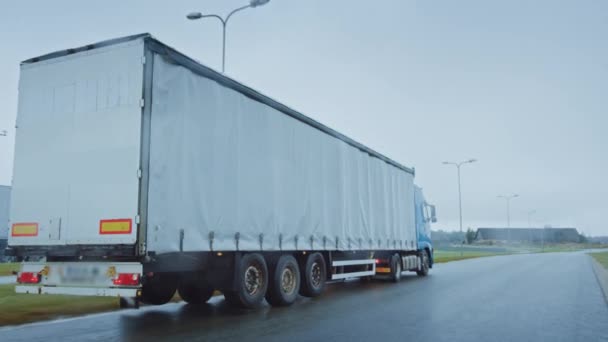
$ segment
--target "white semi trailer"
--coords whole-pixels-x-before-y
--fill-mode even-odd
[[[266,298],[271,305],[290,305],[298,295],[317,296],[322,292],[327,280],[384,275],[398,282],[403,271],[413,271],[424,277],[432,265],[433,250],[430,241],[430,221],[434,221],[434,208],[425,203],[421,190],[413,185],[414,171],[278,102],[199,63],[144,33],[52,53],[24,61],[21,65],[12,201],[10,213],[11,227],[7,252],[22,261],[16,292],[108,296],[118,296],[152,304],[167,303],[177,290],[184,300],[193,304],[206,302],[215,290],[220,290],[230,304],[254,308]]]

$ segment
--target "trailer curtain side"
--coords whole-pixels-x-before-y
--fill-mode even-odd
[[[148,196],[147,249],[159,253],[179,251],[290,250],[354,250],[387,249],[414,250],[416,246],[413,175],[280,111],[173,62],[156,53],[153,62]]]

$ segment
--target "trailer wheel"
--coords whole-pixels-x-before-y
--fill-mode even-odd
[[[266,294],[266,299],[272,306],[287,306],[293,304],[297,298],[300,288],[300,271],[296,259],[291,255],[284,255],[279,258],[274,269],[270,270],[270,280],[268,290]]]
[[[251,253],[242,256],[236,271],[237,287],[236,291],[226,291],[224,294],[226,301],[232,306],[247,308],[255,308],[262,302],[267,291],[268,285],[268,269],[264,258],[259,253]]]
[[[209,285],[200,275],[188,275],[181,278],[177,289],[178,293],[183,300],[188,303],[194,305],[203,304],[207,302],[211,297],[213,293],[214,288]]]
[[[423,277],[428,275],[429,271],[429,257],[427,252],[426,250],[421,253],[421,270],[419,270],[416,272],[418,276],[422,276]]]
[[[396,283],[400,282],[401,278],[402,269],[401,262],[399,254],[394,254],[391,259],[391,265],[390,263],[391,273],[391,281]]]
[[[326,272],[326,264],[323,255],[317,252],[309,255],[301,270],[301,283],[300,294],[307,297],[317,297],[323,292],[325,285],[327,273]]]
[[[154,275],[150,277],[146,277],[145,281],[142,286],[142,302],[147,304],[160,305],[167,303],[171,300],[175,293],[178,283],[178,278],[176,275],[169,273],[154,273]]]

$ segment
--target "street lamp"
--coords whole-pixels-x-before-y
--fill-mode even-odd
[[[511,241],[510,234],[510,203],[511,199],[518,197],[520,196],[517,194],[513,194],[511,195],[499,195],[496,197],[501,198],[502,198],[506,200],[507,212],[507,231],[508,239],[509,243]]]
[[[534,239],[533,235],[534,230],[531,223],[531,216],[535,214],[536,212],[536,210],[528,210],[527,213],[528,223],[528,227],[530,234],[530,243],[533,244],[535,240]]]
[[[454,165],[457,169],[458,184],[459,206],[459,226],[461,238],[463,233],[462,226],[462,207],[461,186],[461,176],[460,167],[465,164],[473,163],[477,161],[476,159],[469,159],[469,160],[458,162],[450,162],[444,161],[443,164],[446,165]],[[462,250],[461,253],[462,255]]]
[[[544,226],[541,231],[541,246],[543,252],[544,250],[545,230]],[[528,216],[528,226],[531,227],[531,216],[537,213],[536,210],[531,210],[527,212]]]
[[[507,210],[507,227],[510,228],[510,200],[520,196],[517,194],[514,194],[510,195],[499,195],[496,197],[501,198],[502,198],[506,200]]]
[[[1,130],[0,132],[0,136],[7,136],[7,130]]]
[[[222,61],[222,74],[225,70],[225,61],[226,39],[226,27],[228,22],[232,15],[238,12],[248,8],[253,8],[261,6],[266,4],[271,0],[250,0],[249,4],[235,9],[228,14],[225,18],[215,14],[207,14],[205,15],[200,12],[195,12],[189,13],[186,17],[190,20],[196,20],[204,18],[215,18],[219,20],[222,24],[223,30]]]

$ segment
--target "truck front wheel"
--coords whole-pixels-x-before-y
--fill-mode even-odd
[[[268,290],[266,294],[266,299],[272,306],[287,306],[293,304],[297,298],[300,287],[300,271],[296,259],[291,255],[282,255],[279,259],[274,269],[270,273],[270,281]]]
[[[260,305],[264,298],[268,287],[268,270],[265,260],[262,255],[255,253],[242,255],[236,271],[236,290],[224,292],[225,300],[232,306],[247,308],[254,308]]]
[[[429,272],[429,262],[430,264],[429,257],[427,251],[422,251],[420,258],[421,258],[421,269],[416,272],[418,276],[427,276]]]
[[[301,283],[300,294],[307,297],[314,297],[318,296],[323,292],[325,285],[327,275],[326,270],[326,266],[324,258],[322,254],[317,252],[317,253],[310,254],[301,268],[301,277],[302,281]]]

